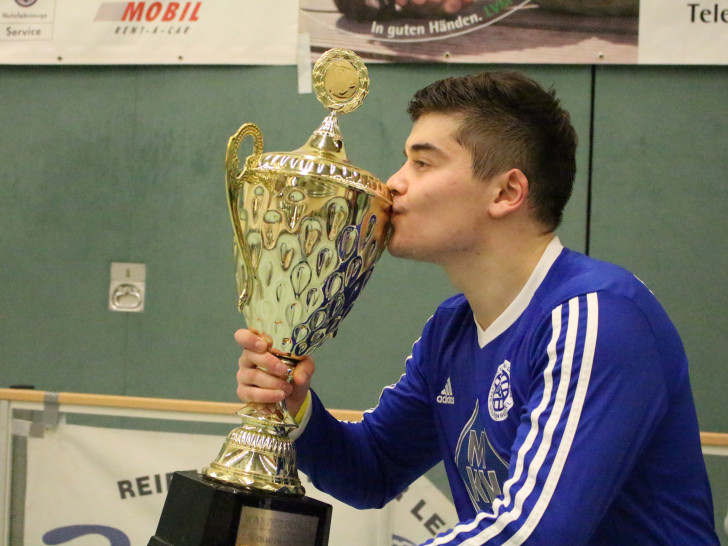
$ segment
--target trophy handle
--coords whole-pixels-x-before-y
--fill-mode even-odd
[[[253,123],[244,123],[229,140],[227,148],[225,161],[227,194],[228,204],[235,236],[235,252],[241,256],[246,270],[243,289],[239,295],[238,306],[241,312],[251,297],[253,285],[252,262],[248,248],[245,244],[243,230],[239,220],[238,195],[245,181],[245,172],[257,165],[263,150],[263,138],[260,129]],[[240,163],[238,152],[240,145],[247,136],[253,137],[253,153],[246,159],[244,168],[240,171]]]

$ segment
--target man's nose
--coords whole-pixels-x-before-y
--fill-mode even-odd
[[[404,179],[403,172],[403,168],[400,168],[398,171],[391,175],[386,184],[390,191],[395,195],[403,195],[406,191],[406,183]]]

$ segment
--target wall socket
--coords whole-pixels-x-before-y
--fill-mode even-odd
[[[143,312],[145,303],[145,291],[146,265],[142,263],[133,263],[111,262],[110,272],[109,307],[110,311],[130,312]]]

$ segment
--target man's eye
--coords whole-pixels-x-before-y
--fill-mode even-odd
[[[412,160],[412,161],[417,168],[423,168],[427,166],[427,165],[424,161],[420,160]]]

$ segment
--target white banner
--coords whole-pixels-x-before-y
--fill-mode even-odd
[[[105,0],[0,0],[0,63],[13,64],[296,64],[298,0],[109,1]]]
[[[155,533],[171,477],[175,470],[200,470],[216,456],[224,438],[217,436],[123,430],[60,424],[56,430],[46,432],[44,438],[29,438],[24,538],[27,545],[70,544],[74,546],[125,545],[144,546]],[[337,501],[317,489],[302,475],[307,495],[331,504],[333,508],[330,544],[356,546],[378,545],[409,546],[421,543],[456,524],[457,517],[452,503],[425,478],[421,478],[397,499],[381,510],[356,510]]]
[[[666,0],[640,0],[639,59],[640,64],[728,64],[728,2],[709,2]]]

